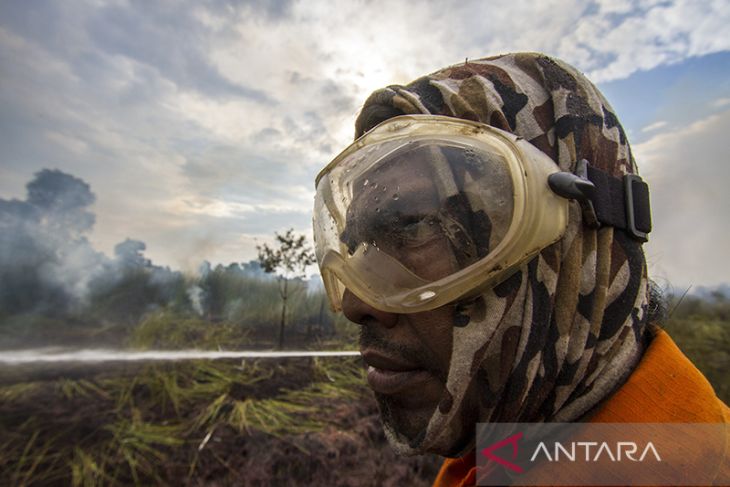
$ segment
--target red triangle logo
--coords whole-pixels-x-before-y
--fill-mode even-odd
[[[481,454],[489,460],[493,461],[502,465],[505,467],[518,473],[523,473],[524,469],[518,465],[517,465],[494,454],[494,451],[499,449],[509,444],[512,444],[512,460],[516,459],[518,451],[518,441],[523,437],[523,433],[519,432],[496,443],[495,443],[488,447],[481,450]]]

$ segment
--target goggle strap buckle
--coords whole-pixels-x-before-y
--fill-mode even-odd
[[[620,179],[590,165],[587,160],[583,159],[577,162],[575,173],[561,172],[550,175],[548,181],[551,188],[556,194],[577,201],[582,207],[584,223],[591,228],[599,228],[602,224],[623,230],[633,238],[646,243],[651,227],[650,203],[648,185],[636,174],[626,174]]]
[[[643,242],[648,241],[648,234],[651,230],[651,222],[650,207],[648,185],[638,175],[628,174],[623,176],[626,211],[626,221],[627,225],[626,229],[634,238]]]
[[[650,205],[648,185],[636,174],[627,174],[620,177],[615,177],[604,171],[588,165],[587,170],[588,177],[596,187],[596,191],[592,200],[599,222],[625,231],[633,238],[642,242],[646,242],[651,228]]]

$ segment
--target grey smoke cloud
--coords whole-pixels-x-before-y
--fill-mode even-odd
[[[114,249],[114,253],[120,264],[126,267],[149,267],[151,264],[150,260],[144,257],[143,253],[146,248],[144,242],[127,238],[126,240],[116,245]]]
[[[92,278],[103,269],[106,258],[92,248],[85,235],[93,226],[95,217],[87,208],[96,200],[88,185],[80,179],[57,170],[44,169],[36,174],[33,180],[26,185],[27,193],[25,200],[0,200],[0,280],[2,287],[0,294],[0,309],[12,312],[42,308],[53,311],[64,311],[72,305],[72,301],[82,299]]]
[[[89,185],[81,179],[58,170],[42,169],[26,184],[26,199],[0,199],[0,314],[13,315],[35,312],[53,316],[61,316],[85,304],[93,293],[103,293],[142,269],[147,277],[142,280],[163,300],[170,300],[172,282],[183,279],[181,273],[154,264],[142,254],[146,248],[145,242],[128,238],[116,245],[113,259],[94,249],[87,236],[93,229],[95,216],[89,209],[96,199]]]

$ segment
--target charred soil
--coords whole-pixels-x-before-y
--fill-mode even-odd
[[[431,485],[441,461],[435,457],[398,458],[384,439],[374,399],[365,387],[360,361],[349,358],[305,359],[199,362],[92,370],[69,377],[0,385],[0,485],[186,485],[199,486],[256,485],[339,485],[346,486]]]

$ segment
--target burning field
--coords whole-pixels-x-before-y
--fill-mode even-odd
[[[6,373],[0,377],[0,485],[341,485],[430,485],[440,464],[436,457],[402,458],[393,455],[383,435],[375,404],[365,385],[360,359],[327,357],[252,361],[226,360],[136,365],[119,363],[99,369],[75,366],[56,377],[35,374],[35,380],[17,383]]]

